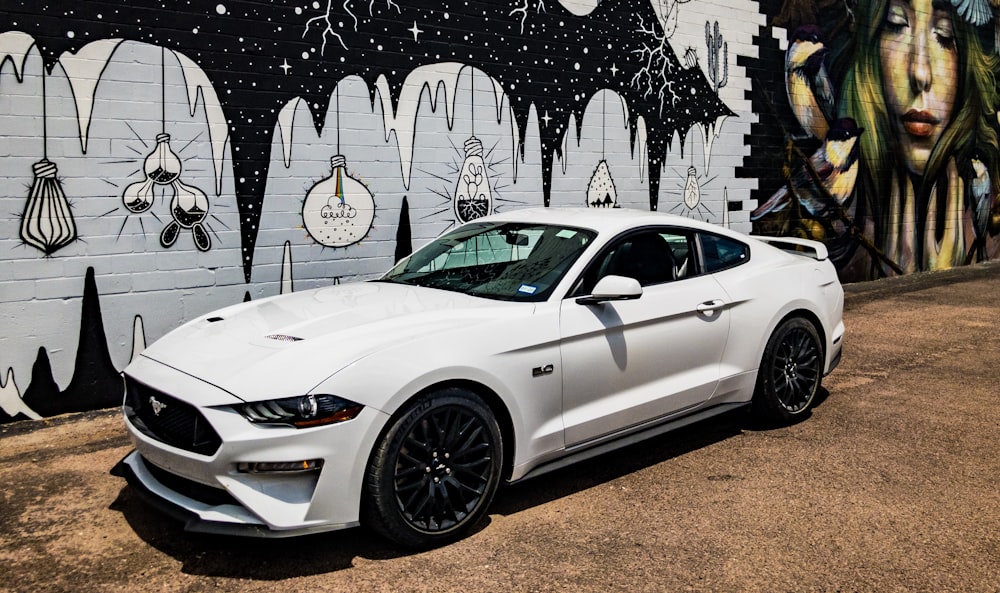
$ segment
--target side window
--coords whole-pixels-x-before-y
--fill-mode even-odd
[[[736,240],[716,235],[704,233],[701,237],[701,243],[706,273],[715,272],[742,264],[749,259],[749,247],[741,242]]]
[[[629,235],[613,243],[588,267],[576,289],[572,292],[573,296],[589,294],[600,279],[609,275],[615,275],[635,278],[643,287],[659,284],[694,275],[694,264],[690,262],[694,252],[691,248],[692,241],[688,235],[672,230],[654,230],[650,229]]]
[[[678,231],[671,230],[659,233],[667,242],[671,249],[674,262],[675,279],[683,279],[697,275],[696,265],[694,259],[695,250],[692,248],[693,240],[691,236],[687,234],[683,234]]]

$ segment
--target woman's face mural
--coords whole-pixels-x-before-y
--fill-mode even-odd
[[[951,7],[945,3],[928,0],[891,0],[880,28],[880,52],[885,98],[891,122],[902,150],[901,156],[910,172],[917,175],[923,174],[933,148],[950,122],[956,94],[958,78],[958,55]]]
[[[851,281],[951,267],[1000,257],[1000,169],[998,112],[1000,108],[1000,59],[996,49],[1000,35],[993,0],[854,0],[813,2],[786,0],[774,22],[788,37],[782,48],[788,111],[776,117],[785,129],[786,155],[782,164],[782,183],[765,195],[751,215],[757,233],[791,235],[825,241],[843,279]],[[860,131],[855,147],[846,156],[839,154],[846,145],[832,133],[845,120]]]

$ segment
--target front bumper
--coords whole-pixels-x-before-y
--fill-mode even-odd
[[[155,478],[149,467],[136,451],[132,451],[111,469],[111,474],[125,479],[144,501],[161,512],[184,523],[185,531],[223,535],[232,535],[256,537],[291,537],[314,531],[326,531],[352,525],[333,525],[321,526],[314,529],[286,530],[277,531],[272,529],[238,503],[213,505],[179,493],[166,486]]]
[[[222,394],[199,394],[187,389],[176,389],[178,382],[160,380],[168,367],[159,367],[155,383],[150,376],[133,378],[155,385],[173,385],[172,399],[184,392],[187,406],[196,401],[214,401],[212,406],[196,406],[198,423],[207,423],[218,436],[217,447],[185,449],[178,443],[170,444],[126,417],[125,423],[135,449],[111,471],[124,478],[141,496],[169,515],[183,520],[188,531],[271,537],[284,537],[351,527],[359,523],[361,494],[368,457],[389,416],[371,407],[366,408],[354,419],[336,424],[305,429],[252,424],[223,400]],[[314,471],[250,473],[237,471],[240,463],[281,463],[322,459],[322,468]],[[207,384],[191,385],[189,376],[187,386],[201,391],[218,389]],[[172,400],[164,408],[177,410],[177,403]]]

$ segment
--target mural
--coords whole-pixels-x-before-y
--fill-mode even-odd
[[[120,371],[147,343],[188,319],[234,302],[354,279],[370,278],[450,226],[498,211],[524,205],[659,208],[749,230],[749,199],[756,182],[734,174],[751,150],[741,145],[715,151],[718,137],[741,138],[750,132],[749,76],[728,51],[755,60],[756,3],[745,3],[732,24],[709,17],[714,7],[699,0],[516,0],[472,5],[467,2],[226,0],[166,8],[154,1],[104,2],[5,0],[0,16],[0,186],[0,265],[5,283],[0,305],[0,422],[116,405],[121,398]]]
[[[186,320],[233,302],[374,276],[450,226],[523,205],[656,209],[759,233],[807,237],[825,241],[845,282],[975,263],[1000,256],[1000,109],[999,2],[988,0],[506,0],[485,3],[402,0],[218,0],[171,7],[149,0],[91,2],[4,0],[0,18],[0,195],[0,421],[105,406],[119,398],[117,374],[145,344]]]
[[[1000,252],[999,4],[994,0],[737,0],[695,0],[509,0],[485,3],[402,0],[217,0],[167,8],[151,0],[89,2],[4,0],[0,18],[0,168],[0,422],[114,405],[121,397],[120,370],[148,343],[186,320],[234,302],[374,276],[447,228],[491,213],[528,205],[655,209],[760,233],[807,237],[825,241],[845,282],[943,268],[996,258]]]
[[[998,135],[998,105],[997,4],[991,0],[874,0],[806,2],[789,0],[776,7],[771,32],[785,47],[762,44],[761,62],[782,62],[784,97],[758,95],[756,103],[762,107],[761,127],[772,121],[784,130],[784,148],[780,163],[770,160],[782,179],[761,180],[760,204],[751,214],[756,232],[794,235],[827,241],[844,280],[857,280],[945,268],[995,258],[1000,250],[1000,224]]]

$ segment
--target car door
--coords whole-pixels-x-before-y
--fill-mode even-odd
[[[597,256],[560,307],[561,352],[563,375],[563,409],[566,446],[572,446],[606,436],[696,407],[711,398],[719,381],[720,363],[728,336],[730,319],[725,290],[709,275],[699,274],[694,235],[686,230],[648,229],[618,238]],[[576,297],[588,294],[597,280],[610,274],[637,278],[644,289],[639,299],[586,304],[577,304]]]

